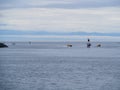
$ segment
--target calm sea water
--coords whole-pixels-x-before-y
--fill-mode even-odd
[[[90,48],[86,48],[86,42],[30,42],[32,43],[26,42],[7,42],[6,44],[10,47],[8,48],[0,48],[0,90],[120,90],[120,42],[92,42],[92,47]],[[103,47],[98,48],[95,46],[100,43]],[[74,46],[70,48],[65,45],[71,44]]]

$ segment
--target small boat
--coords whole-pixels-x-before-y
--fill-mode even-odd
[[[67,44],[67,47],[72,47],[72,44]]]

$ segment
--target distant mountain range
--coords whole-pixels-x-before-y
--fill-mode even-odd
[[[40,31],[29,31],[25,30],[27,31],[20,30],[22,31],[18,30],[0,30],[0,35],[74,35],[87,36],[85,35],[90,36],[120,36],[120,33],[105,33],[91,32],[54,32]]]

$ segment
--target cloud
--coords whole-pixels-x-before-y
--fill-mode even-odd
[[[120,0],[61,0],[63,1],[59,0],[61,1],[57,0],[0,0],[0,9],[4,9],[17,8],[68,8],[66,9],[70,8],[69,9],[73,8],[71,9],[80,8],[96,8],[100,7],[98,8],[103,7],[120,7]]]
[[[81,8],[95,8],[108,7],[119,7],[120,5],[120,1],[118,0],[73,0],[75,1],[71,1],[71,3],[62,4],[56,3],[58,4],[52,4],[46,5],[46,7],[53,8],[68,8],[72,9]]]
[[[6,24],[0,24],[0,26],[6,26]]]
[[[0,11],[1,15],[0,19],[1,19],[0,23],[6,24],[6,26],[2,25],[0,27],[1,30],[38,30],[38,31],[41,30],[61,32],[77,31],[94,32],[120,32],[119,28],[120,28],[120,8],[97,8],[85,9],[87,8],[81,9],[66,9],[52,8],[54,9],[48,8],[24,8],[26,9],[19,8],[21,9],[14,8],[16,9],[2,10]]]

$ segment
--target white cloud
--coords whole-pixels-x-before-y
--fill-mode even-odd
[[[1,10],[0,12],[2,15],[0,23],[7,24],[7,26],[0,26],[1,29],[14,30],[41,30],[61,32],[78,31],[95,32],[120,32],[119,27],[120,29],[120,8],[105,8],[87,9],[63,9],[51,8],[53,9],[45,8],[26,8],[22,9],[22,8],[20,9],[13,9]]]

